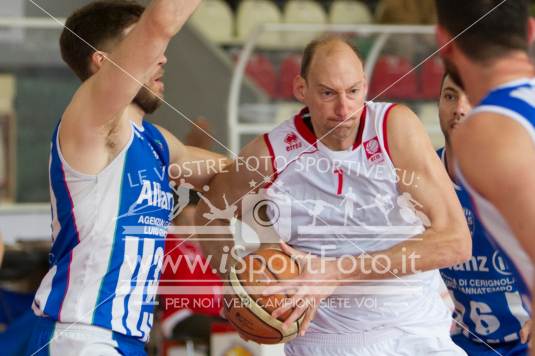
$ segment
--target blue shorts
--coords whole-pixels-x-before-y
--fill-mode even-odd
[[[51,319],[42,317],[38,317],[34,327],[27,351],[27,355],[36,356],[78,356],[85,355],[114,356],[124,355],[141,356],[146,356],[145,344],[137,339],[106,329],[91,325],[64,323],[59,323]]]
[[[453,341],[469,355],[486,356],[494,356],[498,355],[507,356],[529,356],[529,349],[528,344],[523,344],[519,341],[500,344],[491,344],[487,345],[473,341],[461,334],[452,336]]]

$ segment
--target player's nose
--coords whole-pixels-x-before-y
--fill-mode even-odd
[[[470,110],[470,106],[467,99],[464,96],[460,97],[456,104],[454,115],[460,120],[464,119],[469,111]]]
[[[160,58],[158,63],[160,66],[164,66],[167,62],[168,59],[167,58],[165,54],[162,54]]]
[[[337,103],[336,108],[336,112],[337,117],[344,119],[348,119],[347,118],[350,113],[350,108],[349,101],[342,95],[341,94]]]

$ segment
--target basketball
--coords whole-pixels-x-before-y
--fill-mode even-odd
[[[299,331],[303,316],[302,316],[284,331],[282,327],[283,322],[291,315],[293,308],[277,318],[273,318],[271,314],[274,310],[283,305],[284,301],[289,295],[280,294],[276,295],[261,295],[262,289],[278,281],[284,280],[298,276],[300,272],[298,264],[281,250],[273,248],[262,248],[245,257],[231,268],[229,276],[231,292],[225,296],[225,307],[227,320],[246,338],[261,344],[274,344],[287,342],[296,337]]]

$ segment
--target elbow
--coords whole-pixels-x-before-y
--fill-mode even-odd
[[[448,262],[448,266],[450,266],[462,263],[468,260],[472,257],[472,243],[471,236],[467,228],[457,229],[452,235],[451,252],[450,259]]]
[[[167,41],[171,39],[177,32],[176,27],[172,25],[170,19],[159,17],[152,16],[147,19],[147,23],[146,27],[151,34],[151,38],[159,38]]]

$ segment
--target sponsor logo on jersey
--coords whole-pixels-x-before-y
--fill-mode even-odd
[[[144,180],[143,185],[137,200],[136,199],[135,205],[143,207],[151,206],[152,207],[157,207],[166,210],[172,210],[173,206],[173,196],[171,192],[168,192],[162,189],[160,183],[148,180]]]
[[[473,235],[475,231],[475,218],[473,213],[470,209],[464,208],[463,208],[465,216],[471,235]]]
[[[509,269],[508,265],[504,259],[501,255],[499,251],[495,251],[492,257],[492,264],[495,270],[499,273],[506,276],[511,275],[512,273]]]
[[[299,139],[296,133],[292,132],[291,132],[286,135],[284,141],[286,144],[286,151],[290,152],[291,151],[302,147],[302,143]]]
[[[454,271],[477,272],[491,272],[490,267],[493,267],[494,270],[500,274],[507,276],[511,274],[505,261],[498,251],[494,251],[493,256],[486,256],[482,255],[478,256],[472,256],[470,260],[464,262],[447,268]],[[489,264],[491,262],[492,266]]]
[[[372,163],[379,163],[384,161],[384,156],[380,147],[378,138],[374,137],[364,143],[364,147],[366,155],[368,161]]]

